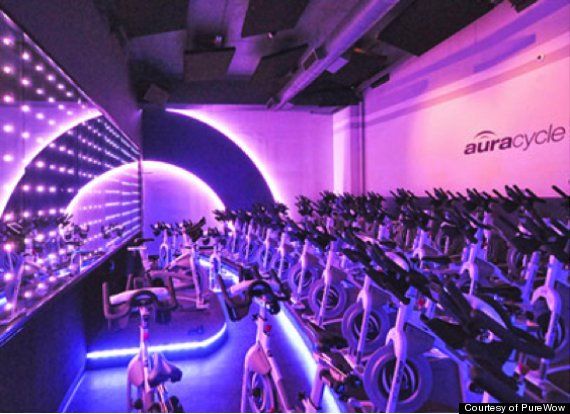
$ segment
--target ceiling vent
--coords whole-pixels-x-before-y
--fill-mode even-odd
[[[314,64],[319,60],[323,59],[326,55],[326,51],[324,47],[320,47],[312,50],[311,51],[307,57],[303,60],[302,64],[303,70],[307,70]]]

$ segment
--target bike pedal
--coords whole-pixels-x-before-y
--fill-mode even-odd
[[[133,407],[137,410],[142,410],[143,408],[143,404],[141,399],[140,398],[136,400],[135,400],[133,404]]]

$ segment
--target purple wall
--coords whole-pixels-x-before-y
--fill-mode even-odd
[[[139,145],[141,141],[141,113],[129,86],[127,60],[117,40],[110,34],[108,26],[96,9],[92,0],[0,0],[0,7],[30,35],[78,84],[93,101],[102,107],[121,129]]]

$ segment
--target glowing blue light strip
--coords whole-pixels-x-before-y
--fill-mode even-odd
[[[276,318],[282,330],[286,333],[290,346],[294,349],[296,354],[300,356],[303,362],[303,368],[309,383],[313,383],[317,370],[317,364],[312,355],[306,343],[303,339],[296,325],[292,322],[291,317],[283,311],[276,316]],[[329,388],[325,387],[322,404],[323,406],[323,412],[342,412],[338,405]]]
[[[169,344],[153,346],[149,347],[149,352],[181,351],[189,351],[202,349],[206,349],[217,343],[226,333],[228,328],[226,323],[224,323],[223,327],[214,335],[204,340]],[[119,357],[132,356],[136,355],[139,351],[139,347],[133,347],[131,348],[125,348],[100,351],[95,351],[87,353],[86,358],[89,360],[94,360]]]
[[[225,266],[223,264],[220,268],[224,271],[221,275],[223,279],[230,279],[232,283],[236,284],[237,283],[239,282],[239,276],[234,272]],[[202,258],[202,257],[197,260],[199,260],[199,264],[204,267],[209,269],[211,266],[211,264],[208,259]],[[220,290],[215,288],[214,292],[219,292]],[[225,277],[228,276],[230,277]]]
[[[302,366],[309,383],[312,384],[317,371],[317,365],[307,344],[303,339],[302,335],[297,326],[292,321],[291,317],[287,311],[282,311],[276,315],[276,319],[288,340],[290,345],[300,357],[302,361]],[[331,393],[329,388],[325,387],[322,404],[323,406],[323,412],[342,412],[335,399]],[[240,278],[237,274],[228,269],[228,273],[232,274],[233,278]]]

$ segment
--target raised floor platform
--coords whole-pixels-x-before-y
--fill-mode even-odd
[[[164,353],[171,360],[183,359],[207,355],[219,349],[227,339],[227,326],[225,312],[215,294],[210,294],[209,299],[209,308],[202,310],[196,310],[192,304],[182,302],[180,308],[173,312],[170,323],[160,324],[152,320],[150,327],[150,339],[151,351],[157,350]],[[138,316],[135,312],[130,318],[128,326],[121,330],[105,330],[98,335],[88,348],[87,361],[87,369],[117,366],[125,366],[138,350],[139,340]]]

